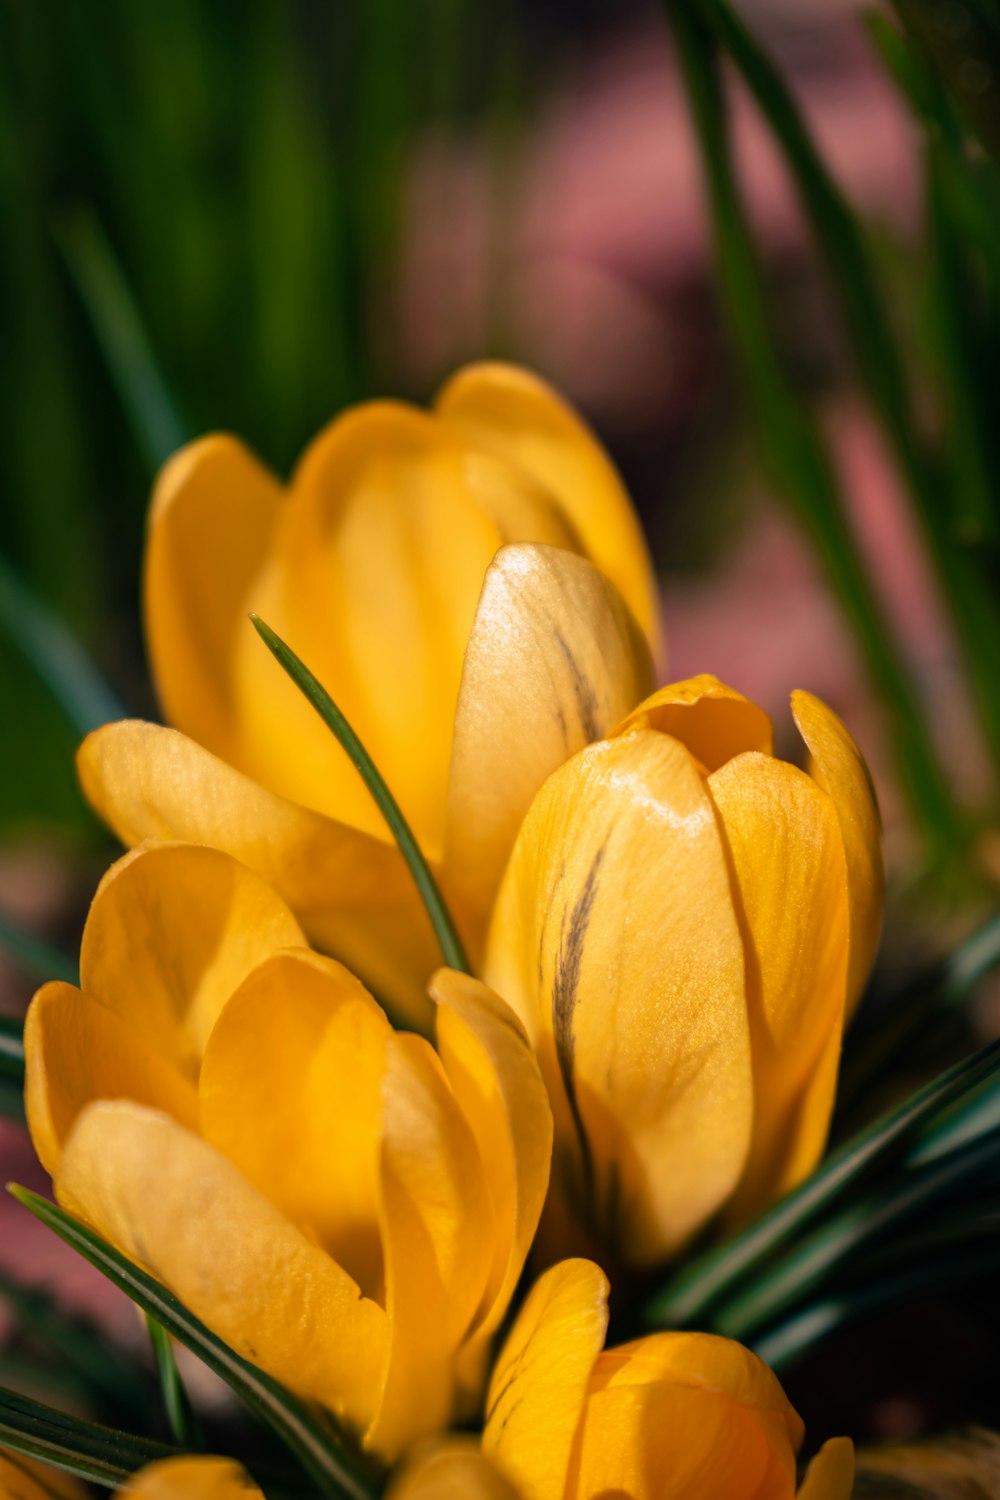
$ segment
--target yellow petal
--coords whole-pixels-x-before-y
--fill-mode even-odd
[[[880,816],[873,784],[862,754],[839,718],[821,700],[802,690],[792,694],[792,714],[810,753],[810,770],[814,779],[830,796],[839,820],[846,860],[848,905],[850,917],[850,946],[847,1011],[849,1017],[864,987],[875,956],[881,931],[885,888]]]
[[[467,366],[448,381],[435,402],[439,415],[473,442],[517,465],[542,484],[569,519],[589,555],[620,591],[656,654],[659,646],[659,609],[654,577],[638,521],[622,482],[606,454],[584,422],[545,382],[526,370],[497,362]]]
[[[536,1047],[553,1104],[557,1145],[552,1181],[569,1198],[583,1194],[595,1203],[595,1230],[638,1263],[660,1260],[697,1230],[731,1192],[743,1169],[751,1130],[752,1088],[743,953],[723,846],[705,783],[688,752],[670,736],[640,729],[583,751],[547,781],[524,822],[498,898],[483,976],[522,1018]]]
[[[74,1478],[60,1471],[17,1454],[0,1449],[0,1500],[86,1500],[85,1489]],[[496,1500],[503,1500],[499,1494]]]
[[[241,1465],[231,1459],[211,1456],[171,1458],[148,1465],[134,1475],[121,1492],[135,1500],[263,1500],[262,1494]]]
[[[551,546],[523,544],[502,548],[488,570],[467,649],[456,718],[448,794],[444,868],[446,881],[458,893],[473,936],[481,936],[520,823],[544,779],[581,747],[606,735],[651,684],[652,669],[648,649],[616,590],[590,561]]]
[[[80,1111],[97,1099],[129,1099],[167,1113],[189,1128],[198,1129],[198,1099],[193,1085],[172,1067],[130,1023],[66,983],[52,982],[42,987],[34,997],[25,1020],[24,1038],[26,1065],[25,1106],[34,1148],[49,1174],[55,1177],[63,1145]]]
[[[279,953],[254,970],[226,1006],[209,1039],[200,1079],[202,1133],[269,1199],[342,1265],[369,1296],[380,1296],[382,1260],[378,1220],[378,1168],[386,1042],[391,1029],[383,1013],[356,979],[336,962],[303,949]]]
[[[657,690],[626,717],[615,731],[620,734],[637,727],[653,729],[679,739],[707,771],[715,771],[739,753],[755,750],[770,755],[773,747],[773,735],[770,720],[764,711],[711,675],[705,674]]]
[[[456,1357],[481,1304],[493,1258],[494,1233],[493,1214],[478,1149],[433,1049],[417,1035],[395,1034],[389,1038],[383,1098],[383,1140],[381,1170],[383,1252],[385,1259],[386,1305],[391,1331],[390,1361],[381,1410],[366,1439],[373,1450],[390,1460],[415,1439],[447,1426],[456,1397]]]
[[[442,1441],[428,1453],[418,1453],[397,1471],[386,1494],[386,1500],[519,1500],[517,1492],[484,1455],[473,1438],[456,1438]]]
[[[497,1329],[519,1278],[539,1220],[548,1184],[552,1138],[552,1118],[545,1087],[526,1032],[509,1007],[480,981],[451,970],[440,970],[431,981],[431,993],[438,1005],[436,1020],[437,1050],[458,1103],[477,1143],[495,1216],[495,1252],[481,1310],[478,1332],[485,1339]]]
[[[569,1260],[556,1265],[539,1278],[526,1299],[498,1357],[487,1397],[483,1450],[515,1484],[525,1500],[564,1500],[571,1454],[590,1376],[606,1336],[608,1280],[596,1265],[586,1260]]]
[[[855,1467],[854,1448],[850,1439],[841,1437],[827,1441],[809,1465],[802,1485],[798,1492],[798,1500],[849,1500],[853,1492]]]
[[[165,844],[135,850],[112,866],[97,889],[85,927],[80,956],[81,988],[111,1010],[131,1021],[163,1058],[188,1077],[195,1078],[207,1038],[224,1004],[249,972],[278,948],[305,943],[301,930],[285,903],[261,878],[225,852],[186,844]]]
[[[507,536],[481,498],[469,445],[434,417],[397,402],[371,402],[340,417],[313,442],[295,474],[280,542],[291,640],[351,720],[431,857],[440,856],[449,756],[463,657],[486,567]],[[491,485],[519,491],[528,536],[549,533],[559,542],[567,536],[562,526],[553,533],[530,495],[534,487],[509,466],[500,476],[491,464]],[[364,794],[355,775],[350,802],[324,803],[324,810],[353,822],[355,806]]]
[[[160,701],[172,723],[218,754],[230,758],[239,754],[239,728],[233,691],[233,660],[243,633],[250,633],[245,613],[254,605],[254,583],[266,564],[283,492],[277,479],[235,438],[217,434],[186,446],[165,465],[156,484],[149,518],[143,592],[147,638]]]
[[[714,1383],[705,1380],[698,1358],[664,1369],[652,1350],[635,1353],[635,1345],[605,1352],[597,1363],[577,1436],[565,1500],[596,1500],[599,1496],[626,1495],[632,1500],[791,1500],[795,1475],[794,1456],[782,1411],[746,1405],[725,1381],[734,1374],[739,1385],[749,1384],[717,1358],[709,1362],[716,1367]]]
[[[161,1282],[233,1349],[303,1396],[320,1402],[357,1427],[368,1422],[377,1398],[388,1343],[384,1312],[361,1295],[355,1282],[326,1254],[310,1242],[214,1149],[167,1117],[129,1103],[100,1103],[89,1106],[80,1116],[64,1150],[56,1185],[59,1201]]]
[[[847,971],[848,919],[843,848],[837,818],[829,797],[803,771],[770,756],[751,751],[728,762],[707,781],[728,844],[747,952],[747,995],[754,1073],[754,1128],[746,1171],[730,1211],[738,1219],[751,1214],[796,1183],[788,1175],[788,1155],[795,1150],[800,1176],[814,1167],[825,1142],[827,1121],[814,1120],[810,1155],[802,1151],[791,1127],[820,1060],[842,1032]]]
[[[86,797],[127,846],[149,839],[177,839],[224,849],[262,876],[291,905],[312,943],[337,956],[415,1022],[426,1023],[432,1014],[424,992],[426,980],[441,957],[411,876],[397,848],[271,794],[177,732],[136,721],[125,721],[94,732],[78,751],[78,770]]]

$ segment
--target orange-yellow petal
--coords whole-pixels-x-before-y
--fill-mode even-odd
[[[809,1465],[802,1485],[798,1492],[798,1500],[849,1500],[853,1492],[855,1467],[854,1447],[850,1439],[841,1437],[828,1440]]]
[[[848,1017],[860,997],[874,959],[881,932],[885,887],[880,816],[873,784],[861,752],[837,715],[816,697],[802,690],[792,694],[792,710],[797,726],[809,750],[811,775],[830,797],[839,820],[846,862],[848,904],[850,919],[850,945],[847,1004]]]
[[[84,1487],[70,1475],[17,1454],[0,1449],[0,1500],[86,1500]]]
[[[591,562],[563,549],[536,543],[501,548],[487,572],[466,651],[457,711],[448,790],[444,877],[457,897],[473,938],[480,941],[517,830],[534,796],[548,775],[578,750],[609,733],[628,708],[650,688],[652,669],[648,648],[617,591]]]
[[[330,1257],[313,1244],[212,1147],[165,1116],[132,1103],[94,1103],[81,1114],[65,1146],[56,1183],[59,1201],[160,1281],[232,1348],[304,1397],[315,1399],[358,1428],[369,1422],[378,1396],[387,1347],[387,1327],[382,1308],[362,1297],[356,1284]]]
[[[564,1500],[572,1450],[592,1370],[603,1345],[607,1327],[609,1285],[602,1271],[589,1260],[570,1260],[559,1263],[540,1277],[525,1301],[497,1359],[487,1397],[483,1450],[515,1484],[524,1500]]]
[[[223,1006],[251,969],[280,948],[304,943],[302,932],[284,901],[257,875],[229,855],[215,849],[186,844],[164,844],[137,849],[114,864],[99,885],[86,922],[80,954],[81,988],[130,1021],[166,1061],[190,1078],[196,1077],[205,1042]]]
[[[121,1492],[135,1500],[264,1500],[261,1492],[241,1465],[232,1459],[212,1456],[189,1457],[185,1456],[160,1461],[146,1466],[135,1474]]]
[[[457,1101],[477,1144],[494,1211],[495,1247],[490,1277],[484,1292],[477,1331],[484,1339],[493,1333],[499,1325],[518,1280],[538,1224],[548,1184],[552,1141],[552,1118],[545,1087],[526,1032],[509,1007],[479,980],[445,968],[434,976],[430,988],[437,1005],[436,1027],[437,1049]]]
[[[126,721],[97,730],[84,741],[78,753],[79,774],[86,797],[127,846],[151,839],[207,844],[229,852],[268,881],[295,912],[312,942],[340,959],[414,1022],[426,1023],[432,1014],[425,993],[425,981],[441,958],[410,873],[396,847],[275,796],[177,732],[137,721]]]
[[[378,1219],[378,1165],[388,1020],[357,979],[339,964],[305,949],[280,952],[252,972],[229,1001],[209,1038],[199,1083],[202,1134],[303,1231],[329,1252],[371,1297],[381,1296],[382,1258]]]
[[[708,673],[658,689],[624,718],[615,732],[620,734],[634,728],[649,728],[668,734],[682,742],[707,771],[717,770],[734,756],[746,751],[773,752],[773,733],[769,717],[762,709]]]
[[[51,982],[37,991],[26,1016],[24,1034],[26,1068],[25,1107],[35,1150],[49,1174],[55,1176],[64,1144],[80,1111],[97,1099],[129,1099],[167,1113],[189,1128],[198,1129],[198,1098],[193,1085],[168,1063],[135,1026],[67,983]]]
[[[492,1265],[494,1238],[493,1212],[477,1147],[433,1049],[420,1037],[395,1033],[389,1038],[383,1096],[383,1139],[381,1165],[382,1229],[387,1309],[391,1339],[390,1360],[380,1412],[367,1437],[368,1446],[389,1460],[416,1439],[447,1426],[457,1397],[457,1354],[479,1310]]]
[[[829,797],[803,771],[765,754],[750,751],[731,760],[709,777],[708,784],[727,841],[747,955],[747,998],[754,1072],[754,1127],[745,1174],[730,1211],[738,1218],[749,1215],[795,1184],[788,1171],[789,1153],[795,1153],[800,1176],[810,1170],[823,1150],[828,1121],[816,1118],[808,1149],[791,1128],[818,1063],[842,1032],[847,973],[848,919],[843,849],[837,818]]]
[[[419,1451],[396,1471],[386,1495],[386,1500],[520,1500],[517,1491],[481,1451],[475,1439],[456,1437],[437,1442],[428,1453]]]
[[[149,518],[143,589],[147,640],[160,701],[170,722],[217,754],[240,760],[240,726],[234,694],[233,666],[242,633],[250,633],[246,612],[254,606],[254,583],[266,566],[283,497],[280,483],[237,439],[217,434],[187,445],[168,461],[157,480]]]
[[[498,363],[481,363],[466,367],[446,382],[435,403],[436,411],[447,423],[476,444],[517,466],[542,485],[565,513],[588,554],[618,588],[656,653],[659,647],[659,608],[654,576],[638,520],[623,485],[607,455],[581,418],[539,377],[520,367]]]
[[[505,533],[477,491],[475,455],[467,442],[429,414],[396,402],[372,402],[339,416],[309,447],[294,477],[279,541],[290,639],[351,720],[431,857],[440,856],[449,753],[463,657],[485,571],[501,543],[520,538]],[[533,485],[508,466],[499,475],[494,461],[487,486],[520,492],[527,535],[564,541],[566,530],[545,525],[552,507],[532,505]],[[330,777],[331,797],[320,806],[332,815],[375,829],[369,808],[356,807],[366,793],[340,750],[336,752],[352,779],[341,797],[339,780]]]
[[[752,1084],[742,942],[734,910],[726,857],[705,782],[688,752],[673,737],[640,729],[583,750],[545,783],[522,826],[496,905],[483,976],[522,1018],[537,1049],[554,1109],[557,1149],[552,1178],[559,1192],[593,1203],[593,1228],[638,1263],[660,1260],[696,1231],[730,1194],[743,1170],[751,1131]]]

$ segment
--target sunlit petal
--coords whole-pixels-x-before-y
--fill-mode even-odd
[[[660,688],[628,714],[617,728],[616,733],[623,733],[633,728],[651,728],[680,740],[707,771],[715,771],[739,753],[756,750],[769,755],[774,747],[771,722],[763,710],[711,675],[703,675]]]
[[[232,1459],[211,1456],[172,1458],[148,1465],[134,1475],[122,1492],[134,1500],[264,1500],[261,1492],[244,1469]]]
[[[423,983],[440,961],[440,953],[410,874],[396,847],[275,796],[175,731],[136,721],[126,721],[100,729],[85,740],[78,753],[78,771],[87,798],[126,845],[157,838],[206,844],[229,852],[267,880],[292,908],[312,942],[341,959],[414,1021],[430,1020]]]
[[[81,987],[110,1009],[130,1020],[162,1057],[188,1076],[195,1078],[207,1038],[225,1002],[250,971],[277,949],[305,942],[300,928],[283,900],[259,876],[227,854],[211,848],[185,844],[164,844],[133,850],[109,869],[94,898],[83,935],[80,959]]]
[[[498,1357],[488,1393],[483,1448],[516,1485],[524,1500],[564,1500],[574,1438],[584,1405],[589,1378],[606,1336],[609,1283],[598,1267],[585,1259],[561,1262],[540,1277],[526,1299]]]
[[[855,1466],[854,1447],[849,1438],[833,1438],[825,1443],[809,1466],[798,1494],[798,1500],[850,1500],[853,1491]]]
[[[242,633],[250,634],[245,612],[254,606],[255,583],[266,569],[282,501],[281,483],[235,438],[215,434],[188,445],[168,461],[158,478],[150,510],[144,577],[144,602],[147,639],[160,701],[172,723],[221,756],[239,763],[243,738],[233,688],[233,665]]]
[[[508,1481],[482,1452],[474,1438],[448,1438],[425,1454],[419,1453],[395,1472],[385,1500],[519,1500],[518,1494]]]
[[[520,1014],[538,1051],[555,1115],[557,1150],[553,1173],[557,1188],[595,1204],[595,1227],[638,1261],[657,1261],[681,1244],[729,1195],[743,1170],[751,1131],[752,1084],[742,942],[734,910],[726,857],[705,782],[687,751],[671,736],[638,730],[583,751],[547,781],[524,822],[501,889],[489,938],[484,978]]]
[[[24,1039],[26,1066],[25,1106],[34,1148],[47,1171],[55,1177],[63,1146],[80,1111],[97,1099],[128,1099],[168,1113],[191,1130],[198,1127],[198,1099],[194,1086],[166,1061],[135,1026],[67,983],[53,982],[42,987],[34,997],[25,1020]]]
[[[870,773],[858,747],[839,718],[822,701],[807,692],[797,691],[791,696],[794,719],[810,752],[810,770],[815,780],[829,794],[839,819],[846,861],[850,935],[847,1011],[849,1016],[862,992],[872,964],[881,932],[885,888],[880,817]]]
[[[616,590],[591,562],[560,549],[534,543],[503,547],[488,570],[467,647],[455,725],[448,795],[444,869],[447,882],[458,894],[473,938],[482,932],[519,825],[544,779],[581,747],[606,735],[651,685],[652,670],[648,649]]]
[[[522,368],[499,363],[484,363],[467,366],[448,381],[437,397],[436,410],[450,425],[477,444],[520,467],[542,485],[565,512],[588,554],[619,589],[656,653],[659,645],[658,599],[653,574],[639,524],[621,480],[600,444],[577,414],[541,378]]]
[[[202,1133],[297,1225],[332,1254],[369,1296],[381,1296],[382,1260],[378,1218],[378,1169],[386,1043],[391,1029],[384,1015],[359,982],[339,964],[304,949],[281,952],[253,971],[229,1002],[210,1036],[200,1079]]]
[[[480,1307],[492,1265],[494,1238],[493,1212],[476,1143],[432,1048],[418,1036],[396,1033],[389,1039],[383,1097],[383,1136],[381,1165],[382,1237],[385,1262],[386,1304],[391,1332],[391,1356],[381,1409],[368,1437],[369,1446],[389,1459],[417,1438],[447,1426],[456,1397],[456,1355]]]
[[[387,1346],[386,1319],[381,1308],[362,1297],[356,1284],[330,1257],[314,1245],[213,1148],[165,1116],[129,1103],[92,1104],[81,1114],[64,1149],[56,1184],[59,1201],[169,1288],[198,1318],[242,1355],[303,1396],[317,1400],[354,1424],[362,1427],[370,1418],[378,1394]]]
[[[821,1056],[842,1031],[847,972],[848,922],[845,869],[838,821],[829,797],[802,771],[770,756],[751,751],[736,757],[710,776],[708,786],[723,826],[733,869],[737,909],[745,934],[747,958],[747,1003],[751,1035],[755,1098],[753,1135],[745,1175],[730,1211],[739,1218],[760,1208],[795,1181],[788,1177],[788,1155],[795,1153],[800,1176],[815,1165],[826,1139],[826,1122],[815,1119],[810,1159],[792,1127]]]

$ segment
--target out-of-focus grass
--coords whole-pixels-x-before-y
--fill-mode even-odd
[[[246,434],[265,459],[286,472],[308,438],[342,406],[381,388],[395,388],[392,286],[400,176],[407,144],[421,125],[467,113],[486,117],[511,20],[504,4],[473,8],[448,0],[414,8],[400,0],[346,0],[333,6],[253,0],[230,3],[58,0],[8,0],[0,9],[0,364],[0,555],[79,637],[131,708],[149,708],[137,630],[137,566],[150,470],[179,433],[225,428]],[[0,627],[0,826],[37,820],[84,829],[68,753],[78,736]],[[167,397],[147,389],[129,358],[145,344],[155,353]],[[111,316],[110,341],[99,324],[116,297],[116,276],[139,314],[137,324]]]

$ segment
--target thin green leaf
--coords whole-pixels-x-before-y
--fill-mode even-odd
[[[994,6],[977,4],[975,0],[961,6],[959,26],[951,9],[935,0],[892,0],[895,10],[943,80],[982,143],[996,161],[1000,161],[1000,26]]]
[[[708,1310],[736,1287],[746,1286],[768,1258],[835,1204],[876,1167],[898,1156],[921,1130],[982,1081],[1000,1073],[1000,1041],[995,1041],[953,1066],[832,1154],[809,1179],[739,1234],[690,1264],[647,1307],[647,1322],[653,1326],[684,1324],[705,1318]]]
[[[465,973],[471,972],[459,935],[429,866],[399,806],[377,768],[353,729],[331,697],[301,660],[257,614],[251,613],[250,618],[261,639],[338,740],[359,772],[390,829],[410,870],[439,942],[446,964]]]
[[[21,1023],[13,1017],[0,1016],[0,1114],[20,1121],[24,1119],[23,1093],[24,1085],[24,1054],[22,1028]]]
[[[145,1438],[68,1415],[12,1391],[0,1388],[0,1446],[20,1455],[38,1460],[83,1479],[111,1488],[124,1484],[134,1472],[148,1463],[178,1455],[180,1450]]]
[[[0,624],[47,685],[72,724],[82,736],[103,724],[126,717],[124,709],[73,635],[16,575],[4,559],[0,557]]]
[[[894,1233],[899,1237],[916,1216],[949,1204],[967,1183],[995,1183],[1000,1162],[1000,1134],[993,1131],[924,1166],[903,1171],[891,1183],[821,1223],[813,1233],[804,1237],[784,1256],[748,1281],[746,1287],[713,1311],[713,1330],[748,1343],[759,1329],[800,1305],[865,1245]]]
[[[712,35],[692,5],[669,6],[683,79],[701,150],[714,221],[720,285],[724,308],[745,370],[764,459],[778,488],[793,505],[814,539],[842,604],[861,641],[865,657],[890,717],[894,750],[903,783],[933,845],[940,851],[954,849],[963,836],[962,821],[936,756],[909,670],[858,550],[834,473],[824,446],[786,378],[775,349],[767,315],[762,274],[733,169],[726,114]]]
[[[166,1289],[88,1227],[57,1206],[21,1186],[11,1185],[9,1190],[17,1200],[131,1298],[136,1305],[193,1352],[237,1393],[246,1406],[272,1426],[325,1495],[342,1500],[373,1500],[378,1488],[364,1470],[363,1460],[348,1455],[342,1440],[325,1417],[236,1353],[204,1325]]]
[[[59,980],[75,985],[79,983],[78,967],[69,957],[40,939],[26,932],[0,913],[0,946],[6,948],[20,967],[32,975],[43,980]]]
[[[93,211],[83,208],[62,215],[55,227],[55,237],[81,295],[117,391],[130,422],[138,446],[151,470],[155,470],[186,441],[186,432],[156,361],[148,338],[121,269]]]
[[[147,1314],[145,1320],[159,1376],[167,1418],[173,1435],[181,1446],[188,1449],[200,1450],[204,1446],[201,1432],[177,1366],[171,1337],[156,1319]]]
[[[768,1331],[753,1343],[754,1352],[778,1373],[786,1369],[846,1324],[882,1308],[918,1295],[981,1277],[992,1277],[1000,1266],[1000,1243],[992,1242],[983,1248],[926,1263],[893,1277],[880,1277],[871,1285],[853,1288],[820,1300]]]

